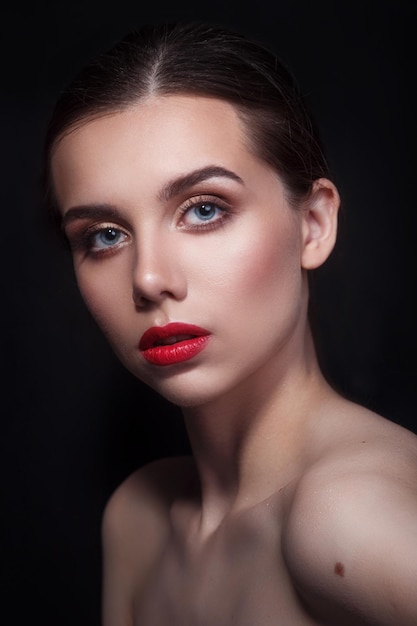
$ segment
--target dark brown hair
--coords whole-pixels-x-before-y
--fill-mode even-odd
[[[45,145],[45,187],[47,203],[54,210],[54,200],[49,170],[50,156],[56,142],[67,132],[92,118],[122,110],[153,94],[192,94],[216,97],[232,103],[246,126],[250,149],[278,172],[286,188],[290,202],[295,205],[311,191],[313,181],[329,175],[320,140],[299,89],[291,73],[276,56],[262,45],[230,30],[204,23],[148,25],[130,33],[84,68],[58,99],[47,131]]]

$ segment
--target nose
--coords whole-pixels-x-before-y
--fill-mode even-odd
[[[179,301],[185,298],[187,291],[186,277],[181,265],[178,250],[169,242],[158,237],[157,241],[149,238],[136,247],[133,271],[133,300],[136,306],[142,308],[150,305],[159,303],[168,297]]]

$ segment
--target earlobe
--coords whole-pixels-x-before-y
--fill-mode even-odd
[[[331,253],[335,244],[337,233],[337,216],[340,203],[340,198],[336,187],[330,180],[323,178],[314,182],[313,189],[305,207],[302,219],[302,241],[301,264],[304,269],[315,269],[324,263]]]

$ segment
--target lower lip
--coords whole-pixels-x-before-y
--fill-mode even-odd
[[[142,355],[149,363],[160,366],[165,366],[184,362],[190,360],[202,351],[206,346],[209,339],[209,335],[203,335],[178,342],[173,344],[156,346],[142,351]]]

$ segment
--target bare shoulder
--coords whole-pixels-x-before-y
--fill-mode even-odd
[[[417,435],[360,407],[348,403],[342,408],[346,414],[322,451],[321,456],[314,461],[298,482],[293,493],[283,537],[284,552],[288,567],[304,601],[319,618],[323,618],[324,606],[331,623],[346,624],[377,624],[383,626],[411,626],[417,623]]]
[[[103,529],[111,531],[114,525],[118,528],[119,522],[136,523],[139,519],[145,522],[146,513],[153,518],[164,515],[174,499],[178,496],[180,491],[186,489],[193,478],[193,463],[190,457],[174,457],[156,460],[138,469],[122,482],[112,495],[106,505],[103,517]]]
[[[114,492],[107,503],[103,514],[102,525],[103,579],[103,624],[111,626],[126,626],[132,623],[130,615],[135,594],[142,586],[164,547],[169,530],[169,513],[172,502],[184,492],[193,480],[193,463],[187,456],[154,461],[131,474]]]

